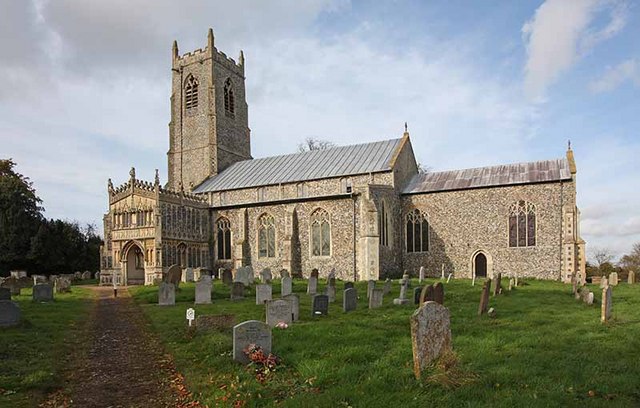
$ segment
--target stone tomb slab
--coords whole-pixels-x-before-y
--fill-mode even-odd
[[[328,315],[329,299],[327,295],[316,295],[313,297],[312,312],[312,316],[323,315]]]
[[[17,304],[10,300],[0,300],[0,327],[9,327],[14,326],[20,323],[21,317],[21,311]]]
[[[355,288],[348,288],[344,290],[343,299],[343,311],[346,312],[356,310],[357,306],[357,293]]]
[[[248,357],[244,354],[243,350],[251,344],[254,344],[262,348],[265,354],[271,353],[272,341],[271,328],[265,323],[254,320],[250,320],[241,323],[233,327],[233,359],[238,362],[245,364],[249,363]]]
[[[422,372],[431,362],[439,357],[444,353],[451,350],[451,342],[450,315],[449,310],[436,302],[428,301],[415,311],[411,317],[411,331],[414,367],[414,373],[417,379],[420,379]]]
[[[289,301],[281,299],[275,300],[268,300],[265,302],[266,306],[266,323],[271,327],[275,327],[279,323],[286,323],[287,325],[291,325],[293,321],[293,312],[291,303]]]
[[[269,284],[259,284],[257,285],[256,286],[256,305],[261,305],[265,303],[267,301],[272,300],[272,286]]]
[[[53,301],[54,299],[53,291],[53,287],[49,284],[44,283],[42,284],[37,284],[33,286],[32,300],[36,302],[46,302]]]
[[[161,306],[171,306],[175,305],[175,286],[173,283],[161,282],[159,286],[158,297],[158,304]]]

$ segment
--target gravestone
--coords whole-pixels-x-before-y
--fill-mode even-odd
[[[498,273],[495,281],[495,285],[493,293],[494,296],[498,296],[501,292],[501,273]]]
[[[221,274],[222,278],[223,284],[228,285],[232,285],[233,281],[233,276],[231,271],[229,270],[223,270],[222,275]]]
[[[210,331],[214,330],[221,331],[229,329],[235,326],[235,315],[227,314],[221,315],[197,315],[195,322],[196,322],[195,326],[197,331]]]
[[[182,269],[179,265],[175,264],[170,266],[165,276],[164,282],[169,283],[174,285],[175,289],[179,289],[179,285],[182,279]]]
[[[203,277],[208,277],[210,281],[212,277],[211,271],[209,269],[205,268],[195,268],[193,277],[196,282],[200,281]]]
[[[607,286],[609,287],[604,288],[602,293],[601,314],[601,323],[605,323],[609,321],[611,317],[612,307],[612,290],[611,286]]]
[[[327,278],[327,284],[330,284],[331,279],[335,280],[336,275],[335,268],[332,268],[332,269],[328,275]],[[335,287],[335,282],[334,285]]]
[[[161,282],[159,286],[158,299],[158,304],[161,306],[171,306],[175,305],[175,285],[171,283]]]
[[[272,298],[272,286],[269,284],[260,284],[256,285],[256,305],[260,305],[264,304],[267,300],[271,300]]]
[[[48,282],[48,280],[46,276],[44,275],[32,275],[33,283],[35,285],[40,283],[44,283]]]
[[[425,277],[425,268],[422,266],[421,265],[419,272],[419,283],[422,283],[424,281]]]
[[[260,273],[260,279],[263,284],[270,284],[272,280],[273,277],[270,268],[264,268]]]
[[[628,273],[627,282],[629,284],[635,284],[635,272],[630,270]]]
[[[86,271],[82,273],[81,279],[84,280],[90,280],[92,276],[91,277],[91,272],[87,271]]]
[[[271,327],[275,327],[279,323],[286,323],[287,325],[291,325],[293,320],[293,312],[291,303],[289,301],[281,299],[275,300],[266,300],[266,323]]]
[[[56,294],[57,293],[67,293],[71,291],[71,280],[68,279],[63,277],[60,277],[55,279],[54,285]]]
[[[284,277],[288,277],[291,278],[291,276],[288,270],[287,269],[284,269],[280,270],[280,278],[283,279]]]
[[[515,282],[514,278],[510,278],[509,281],[509,285],[508,290],[511,291],[512,291],[514,286]]]
[[[294,322],[299,320],[299,296],[296,294],[289,294],[291,295],[284,296],[281,298],[290,302],[292,307],[292,319]]]
[[[18,279],[12,276],[4,280],[3,284],[2,282],[2,287],[9,289],[11,295],[14,296],[20,295],[20,292],[21,288],[19,284]]]
[[[392,283],[391,279],[387,278],[383,287],[383,295],[385,296],[391,292],[392,288]]]
[[[335,290],[336,286],[336,278],[332,277],[334,278],[329,278],[328,281],[328,286],[333,287]]]
[[[73,279],[77,280],[81,280],[82,276],[82,273],[78,271],[76,271],[73,275]]]
[[[352,282],[345,282],[344,284],[344,288],[345,290],[350,288],[354,288],[354,283]]]
[[[399,298],[394,299],[393,302],[394,305],[404,305],[409,303],[409,299],[407,299],[407,293],[409,285],[408,283],[408,279],[403,279],[402,284],[401,282],[400,294]],[[384,292],[383,295],[384,297]]]
[[[266,323],[254,320],[250,320],[241,323],[233,327],[233,359],[238,362],[245,364],[249,363],[248,357],[244,354],[243,350],[251,344],[261,347],[266,356],[271,353],[272,342],[271,329]]]
[[[481,298],[479,306],[478,313],[479,316],[487,312],[488,308],[490,288],[491,288],[491,279],[487,279],[484,283],[482,289]]]
[[[307,294],[311,295],[315,295],[317,292],[317,279],[319,278],[313,276],[309,278],[308,283],[307,290]]]
[[[609,276],[609,284],[613,286],[617,286],[619,282],[617,272],[611,272]]]
[[[586,304],[589,296],[589,293],[591,293],[587,286],[581,286],[579,290],[578,289],[579,299],[582,300]]]
[[[194,273],[193,268],[188,267],[183,269],[182,280],[182,282],[194,282]]]
[[[321,315],[328,315],[329,300],[327,295],[316,295],[313,297],[312,312],[312,316]]]
[[[292,279],[287,276],[283,276],[281,280],[281,296],[283,297],[287,296],[292,293]]]
[[[42,284],[37,284],[33,286],[32,299],[37,302],[44,302],[53,301],[54,299],[53,291],[53,287],[49,284],[44,283]]]
[[[325,293],[328,297],[329,298],[329,302],[333,303],[336,299],[336,287],[334,286],[329,285],[326,287],[326,291]]]
[[[434,286],[434,301],[442,305],[444,304],[444,287],[442,283],[441,282],[437,282]]]
[[[420,303],[420,298],[423,288],[419,287],[415,287],[417,288],[414,288],[414,295],[413,297],[414,301],[414,305],[419,305]]]
[[[344,290],[343,297],[343,310],[344,312],[348,312],[356,309],[357,305],[357,294],[355,288],[348,288]]]
[[[253,270],[251,266],[247,266],[237,269],[236,274],[234,280],[234,282],[240,282],[244,284],[246,286],[248,286],[253,283],[254,279],[253,272]]]
[[[419,304],[421,305],[428,301],[434,301],[434,289],[433,285],[425,285],[422,290],[420,296],[420,300]]]
[[[20,309],[16,303],[10,300],[0,300],[0,327],[8,327],[16,325],[20,323],[21,317],[21,313]]]
[[[371,291],[371,295],[369,299],[369,309],[373,309],[381,307],[383,304],[383,297],[384,299],[383,290],[381,289],[374,289]],[[395,299],[394,302],[395,304]]]
[[[451,350],[451,343],[450,314],[448,309],[436,302],[428,301],[415,311],[411,317],[411,331],[414,369],[415,379],[420,379],[423,370],[433,361],[445,353]]]
[[[196,281],[195,294],[195,304],[212,304],[212,293],[211,295],[212,287],[211,277],[204,275],[201,278],[197,283]]]
[[[11,300],[11,293],[10,289],[6,288],[0,288],[0,301],[5,300]]]
[[[231,290],[231,300],[240,300],[244,299],[244,297],[245,285],[241,282],[233,282]]]
[[[593,305],[594,299],[594,294],[593,292],[589,292],[586,298],[586,299],[585,303],[588,305]]]
[[[319,272],[317,268],[313,268],[311,272],[310,277],[319,278]]]
[[[367,287],[367,298],[369,298],[371,297],[371,293],[375,288],[375,281],[373,280],[368,280]]]

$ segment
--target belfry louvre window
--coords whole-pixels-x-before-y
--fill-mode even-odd
[[[225,82],[224,89],[224,105],[226,114],[234,115],[235,111],[235,103],[234,96],[233,85],[229,77]]]
[[[258,258],[271,258],[275,257],[276,246],[275,241],[275,225],[273,216],[264,213],[258,220]]]
[[[408,253],[421,252],[427,252],[429,249],[429,224],[426,215],[417,208],[406,215],[406,250]]]
[[[198,104],[198,83],[196,79],[191,75],[186,79],[185,92],[185,109],[189,110],[195,108],[197,108]]]
[[[217,252],[219,260],[230,260],[232,248],[231,247],[231,234],[230,223],[227,218],[222,217],[216,222],[217,232]]]
[[[329,218],[329,214],[323,209],[317,209],[312,214],[310,218],[311,226],[311,255],[315,257],[324,256],[331,256],[331,230]]]
[[[379,215],[379,225],[380,245],[385,246],[389,246],[389,221],[388,214],[385,201],[381,201]]]
[[[536,246],[536,209],[535,205],[524,200],[520,200],[512,205],[509,212],[509,247],[519,247]]]

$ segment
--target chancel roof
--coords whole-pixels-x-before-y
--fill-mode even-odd
[[[280,184],[387,171],[391,170],[392,162],[403,139],[388,140],[362,144],[335,147],[327,149],[237,162],[219,174],[209,178],[193,190],[195,194]]]
[[[406,194],[424,193],[501,186],[538,183],[566,180],[571,180],[572,176],[568,159],[551,160],[510,164],[486,167],[428,173],[415,175],[402,193]]]

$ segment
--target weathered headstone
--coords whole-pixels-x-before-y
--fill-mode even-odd
[[[588,305],[592,305],[594,301],[594,294],[593,292],[589,292],[586,298],[585,304],[586,303]]]
[[[631,270],[628,272],[627,283],[630,284],[635,284],[635,272]]]
[[[441,282],[437,282],[434,286],[434,301],[442,305],[444,304],[444,286]]]
[[[170,266],[165,276],[164,282],[169,283],[174,285],[175,289],[178,289],[180,283],[182,279],[182,269],[180,265],[175,264]]]
[[[291,276],[288,270],[286,269],[281,269],[280,272],[280,278],[283,279],[284,277],[288,277],[291,278]]]
[[[287,296],[292,293],[292,279],[288,276],[283,276],[281,280],[281,296],[283,297]]]
[[[344,288],[345,290],[350,288],[354,288],[354,283],[352,282],[345,282],[344,284]]]
[[[48,280],[46,276],[44,275],[32,275],[33,283],[35,285],[40,283],[44,283],[48,282]]]
[[[371,297],[371,293],[374,288],[375,290],[375,283],[377,283],[373,280],[368,280],[367,287],[367,298],[369,298]]]
[[[289,301],[281,299],[275,300],[268,300],[265,302],[266,306],[266,322],[269,326],[274,327],[279,323],[285,323],[289,325],[293,322],[293,312],[291,303]]]
[[[196,330],[201,331],[220,330],[224,330],[232,328],[235,324],[235,315],[227,314],[222,315],[198,315],[195,320]]]
[[[267,300],[271,300],[272,298],[272,286],[269,284],[260,284],[256,285],[256,305],[260,305],[264,304]]]
[[[307,294],[311,295],[315,295],[317,292],[317,279],[319,278],[311,276],[308,281],[307,292]]]
[[[21,288],[17,278],[16,278],[12,276],[3,281],[1,286],[5,288],[9,289],[11,295],[14,296],[20,295],[20,292]]]
[[[326,288],[326,294],[330,300],[328,301],[332,303],[335,302],[336,298],[336,287],[334,286],[328,285]]]
[[[369,309],[373,309],[381,307],[383,304],[383,297],[384,299],[383,290],[381,289],[374,289],[371,291],[371,295],[369,299]],[[394,302],[395,304],[395,299]]]
[[[417,288],[414,288],[414,295],[413,297],[414,301],[414,305],[419,305],[420,303],[420,298],[423,288],[419,287],[415,287]]]
[[[16,303],[10,300],[0,300],[0,327],[8,327],[16,325],[20,323],[21,317],[21,313],[20,309]]]
[[[245,285],[241,282],[233,282],[231,289],[231,300],[240,300],[244,299],[244,297]]]
[[[223,284],[228,285],[232,285],[233,281],[233,276],[231,271],[229,270],[223,270],[221,277],[222,277]]]
[[[509,281],[509,285],[508,290],[511,291],[512,291],[514,286],[515,282],[514,278],[510,278]]]
[[[495,281],[495,285],[493,293],[494,296],[498,296],[501,292],[501,273],[498,273]]]
[[[266,323],[254,320],[250,320],[241,323],[233,327],[233,359],[238,362],[245,364],[249,363],[248,357],[244,354],[243,350],[247,348],[250,344],[254,344],[260,347],[266,355],[271,353],[272,342],[271,329]]]
[[[299,320],[299,296],[296,294],[289,294],[291,295],[284,296],[281,298],[290,302],[292,307],[292,319],[294,322]]]
[[[404,305],[409,303],[409,299],[407,299],[407,293],[409,285],[408,283],[408,279],[403,279],[401,285],[399,298],[394,299],[393,302],[394,305]]]
[[[487,312],[488,308],[490,288],[491,288],[491,279],[488,279],[484,282],[482,290],[481,298],[478,311],[478,315],[481,315]]]
[[[344,290],[343,297],[343,311],[348,312],[356,309],[357,305],[357,294],[355,288],[348,288]]]
[[[91,277],[91,272],[87,271],[86,271],[82,273],[81,279],[84,280],[90,280],[92,276]]]
[[[195,282],[197,282],[203,279],[203,277],[208,277],[211,282],[212,276],[211,272],[208,268],[199,268],[195,268],[193,277]]]
[[[419,304],[421,305],[428,301],[434,301],[434,289],[433,285],[425,285],[422,289],[420,296],[420,299]]]
[[[424,281],[425,277],[425,269],[422,265],[419,270],[419,283],[422,283]]]
[[[37,284],[33,286],[32,300],[38,302],[46,302],[54,300],[53,291],[53,287],[49,284],[44,283],[42,284]]]
[[[330,272],[327,277],[327,284],[330,285],[331,278],[332,279],[334,280],[334,285],[335,287],[335,283],[336,273],[335,268],[332,268]]]
[[[260,273],[260,279],[263,284],[270,284],[273,278],[270,268],[264,268]]]
[[[11,300],[11,292],[9,288],[0,288],[0,301],[5,300]]]
[[[312,316],[321,315],[328,315],[329,300],[327,295],[316,295],[313,297],[312,310]]]
[[[170,306],[175,305],[175,285],[171,283],[161,282],[159,286],[158,297],[158,304],[161,306]]]
[[[212,304],[212,295],[211,297],[212,285],[211,278],[208,276],[202,276],[202,279],[196,282],[195,293],[195,304]]]
[[[76,271],[73,275],[73,279],[77,280],[81,280],[82,278],[82,273],[78,271]]]
[[[451,350],[451,343],[450,314],[448,309],[436,302],[428,301],[415,311],[411,317],[411,329],[414,369],[414,373],[417,379],[420,379],[423,370],[433,361],[445,353]]]
[[[336,288],[336,278],[334,277],[328,279],[328,286],[335,288]]]
[[[602,293],[601,314],[601,323],[605,323],[609,321],[611,317],[612,307],[612,290],[611,286],[607,286],[609,287],[604,288]]]
[[[609,284],[613,286],[617,286],[619,282],[617,272],[611,272],[609,276]]]
[[[388,278],[387,278],[383,287],[383,295],[385,296],[391,292],[392,288],[392,280]]]
[[[56,294],[57,293],[67,293],[71,291],[71,280],[68,279],[63,277],[60,277],[55,279],[54,285]]]
[[[236,270],[236,274],[234,278],[234,282],[240,282],[244,284],[246,286],[248,286],[253,283],[254,279],[253,270],[251,266],[246,266],[239,268]]]
[[[316,279],[319,278],[319,273],[318,269],[314,268],[311,272],[310,277],[315,277]]]

